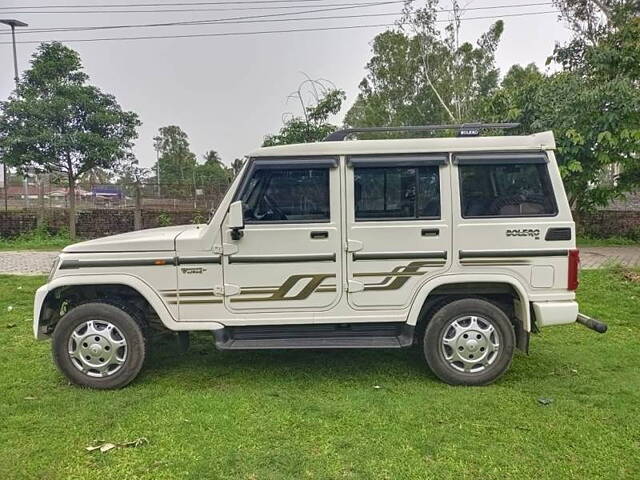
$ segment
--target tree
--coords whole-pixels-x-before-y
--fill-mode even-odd
[[[638,157],[640,148],[640,18],[629,14],[625,6],[612,6],[605,23],[598,27],[598,33],[592,38],[572,39],[566,46],[557,46],[553,57],[563,65],[563,71],[547,76],[543,75],[534,67],[512,67],[502,83],[502,87],[486,104],[486,118],[496,121],[514,121],[521,122],[520,133],[529,133],[544,130],[553,130],[556,137],[558,157],[565,185],[572,207],[580,212],[588,211],[600,206],[605,206],[612,200],[640,186],[640,164]]]
[[[149,169],[140,166],[138,161],[132,154],[128,160],[121,165],[117,172],[119,174],[121,183],[124,185],[124,191],[134,196],[134,229],[139,230],[143,228],[142,215],[142,188],[143,182],[149,178],[150,174]]]
[[[236,157],[232,163],[230,168],[233,179],[234,178],[239,174],[244,164],[244,160],[237,158]]]
[[[608,36],[616,26],[623,23],[628,19],[638,15],[640,8],[640,4],[635,0],[554,0],[554,5],[560,10],[562,18],[573,33],[571,40],[566,45],[557,45],[550,60],[554,60],[563,66],[565,70],[581,69],[585,63],[588,51],[599,44],[601,40]]]
[[[162,184],[166,184],[165,191],[174,194],[189,195],[193,190],[193,180],[197,164],[195,154],[191,152],[187,134],[178,126],[174,125],[159,128],[159,135],[154,138],[154,146],[159,155],[160,177]],[[152,168],[155,172],[159,171],[156,163]]]
[[[32,169],[38,172],[64,173],[69,187],[69,229],[71,237],[75,237],[75,189],[78,178],[86,172],[96,168],[111,169],[127,157],[137,136],[136,129],[140,124],[136,113],[123,111],[113,96],[102,92],[96,87],[87,84],[89,77],[82,70],[81,60],[77,52],[57,42],[41,44],[32,57],[30,69],[24,73],[16,90],[7,101],[1,104],[0,129],[0,148],[7,163],[17,167],[23,172]]]
[[[360,92],[356,101],[347,114],[344,122],[351,126],[381,126],[456,123],[478,120],[480,100],[493,92],[498,86],[498,71],[495,65],[494,57],[503,29],[503,21],[497,21],[477,42],[476,47],[467,42],[459,44],[458,36],[460,12],[457,8],[455,17],[447,26],[443,36],[436,26],[438,0],[426,0],[421,8],[415,0],[406,0],[403,17],[396,27],[376,36],[372,45],[373,55],[366,66],[367,74],[360,84]]]
[[[141,186],[147,181],[148,181],[151,175],[151,170],[140,166],[138,160],[131,154],[128,159],[120,164],[115,173],[118,175],[118,183],[124,186],[125,191],[131,194],[135,193],[131,187],[137,185]]]
[[[197,165],[195,174],[197,185],[204,189],[206,192],[218,194],[225,191],[229,184],[231,177],[230,173],[223,164],[220,156],[216,151],[210,150],[203,155],[204,163]]]
[[[328,122],[330,116],[339,112],[346,97],[344,91],[336,88],[329,82],[322,80],[315,80],[307,78],[289,98],[294,98],[299,102],[303,116],[293,116],[285,121],[278,134],[268,135],[264,138],[263,146],[269,146],[320,141],[330,133],[334,131],[337,127]]]
[[[82,174],[79,178],[79,183],[83,184],[96,185],[108,184],[112,181],[113,177],[114,171],[99,167],[95,167]]]

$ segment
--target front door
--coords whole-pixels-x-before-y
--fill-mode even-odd
[[[340,299],[342,280],[341,276],[340,233],[340,174],[337,157],[303,158],[257,158],[251,160],[244,180],[235,199],[243,202],[245,224],[241,238],[234,240],[225,220],[222,227],[224,243],[223,269],[226,307],[232,312],[258,313],[287,310],[316,311],[330,308]]]
[[[348,159],[346,172],[347,240],[348,300],[355,309],[384,308],[398,309],[407,307],[418,288],[430,278],[447,270],[451,261],[450,196],[440,194],[448,191],[449,178],[448,155],[419,155],[373,156],[353,156]]]

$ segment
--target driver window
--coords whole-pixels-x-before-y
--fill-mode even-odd
[[[328,222],[330,218],[329,187],[329,168],[265,168],[255,170],[243,195],[244,217],[246,223],[283,222]]]

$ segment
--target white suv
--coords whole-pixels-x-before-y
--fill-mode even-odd
[[[494,381],[508,369],[516,347],[527,352],[530,332],[542,327],[580,321],[599,331],[606,326],[579,315],[575,296],[579,260],[572,217],[554,155],[554,137],[550,131],[527,136],[477,136],[480,125],[459,127],[459,137],[376,140],[344,140],[356,130],[337,131],[325,142],[262,148],[253,152],[208,224],[171,227],[134,232],[78,243],[65,248],[56,261],[47,284],[37,290],[34,306],[34,333],[39,340],[52,336],[54,359],[60,370],[75,384],[97,388],[118,388],[131,382],[143,366],[151,330],[159,328],[178,332],[184,344],[190,331],[211,330],[219,350],[278,349],[402,348],[420,344],[429,367],[441,379],[450,384],[483,385]]]

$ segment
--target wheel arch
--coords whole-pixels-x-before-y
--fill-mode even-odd
[[[407,318],[407,325],[417,326],[423,315],[429,311],[430,307],[438,303],[434,298],[442,296],[460,297],[467,296],[482,296],[483,294],[500,293],[499,289],[505,287],[516,294],[519,305],[514,302],[514,313],[521,323],[522,329],[526,332],[531,332],[531,323],[528,294],[522,284],[516,279],[507,275],[468,274],[464,275],[457,274],[453,275],[444,275],[436,278],[424,284],[415,296]],[[478,290],[479,285],[486,288]]]
[[[100,276],[90,275],[84,275],[62,276],[39,288],[36,293],[34,301],[34,335],[39,339],[49,338],[51,322],[56,320],[54,307],[59,304],[59,297],[65,290],[80,287],[84,292],[93,287],[104,287],[125,289],[131,293],[140,297],[158,317],[165,327],[174,330],[178,330],[178,320],[174,316],[155,289],[138,277],[124,274],[109,274]]]

